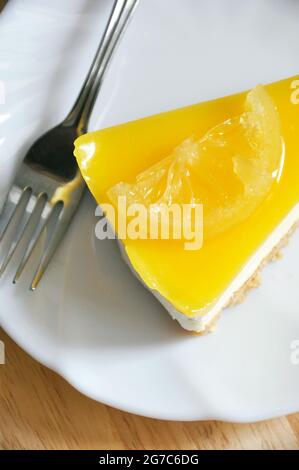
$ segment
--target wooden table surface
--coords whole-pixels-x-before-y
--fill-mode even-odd
[[[4,341],[6,349],[6,365],[0,365],[1,382],[0,391],[0,449],[170,449],[174,450],[183,449],[299,449],[299,414],[259,423],[246,425],[217,422],[180,422],[160,421],[136,416],[113,409],[96,402],[80,394],[55,373],[37,363],[24,352],[0,329],[0,340]]]
[[[0,449],[171,449],[175,450],[182,449],[299,449],[299,414],[260,423],[244,425],[218,422],[192,422],[188,423],[161,421],[131,415],[97,403],[79,393],[55,373],[37,363],[19,348],[1,329],[0,340],[4,341],[6,350],[6,365],[0,365]],[[0,0],[0,9],[5,1]]]

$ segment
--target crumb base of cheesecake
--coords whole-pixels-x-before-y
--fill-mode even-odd
[[[171,303],[156,290],[149,289],[141,277],[135,270],[130,261],[125,248],[120,239],[118,243],[122,257],[133,273],[146,288],[150,290],[169,313],[173,320],[176,320],[188,334],[202,335],[214,331],[216,328],[220,315],[224,309],[235,305],[241,303],[245,300],[247,293],[252,289],[259,287],[261,283],[261,270],[269,263],[277,260],[282,257],[282,250],[288,243],[292,235],[299,226],[299,204],[294,209],[296,216],[293,220],[293,223],[289,225],[289,229],[284,234],[261,260],[248,278],[237,289],[233,291],[227,300],[220,305],[210,319],[207,319],[209,311],[204,313],[199,311],[194,317],[188,317],[175,308]]]
[[[245,299],[249,291],[253,289],[258,288],[261,284],[261,272],[265,266],[271,262],[277,261],[282,258],[283,254],[282,249],[288,244],[291,237],[295,231],[299,226],[299,220],[292,225],[290,230],[281,239],[268,255],[263,259],[258,267],[255,271],[241,287],[235,292],[234,292],[229,300],[226,304],[209,323],[207,323],[204,330],[198,332],[194,332],[195,334],[200,335],[208,333],[214,331],[217,325],[218,320],[222,311],[226,308],[242,303]]]

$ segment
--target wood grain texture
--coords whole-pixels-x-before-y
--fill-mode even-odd
[[[174,450],[185,449],[299,449],[299,414],[260,423],[244,425],[219,422],[178,422],[162,421],[139,417],[113,409],[98,403],[80,394],[55,373],[37,363],[19,348],[4,332],[0,330],[0,339],[6,343],[6,365],[0,365],[0,449],[170,449]]]

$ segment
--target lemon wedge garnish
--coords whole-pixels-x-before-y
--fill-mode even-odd
[[[279,115],[270,96],[263,86],[259,85],[248,93],[245,100],[243,113],[220,124],[211,129],[200,139],[188,138],[168,156],[148,169],[139,174],[133,182],[120,182],[108,190],[107,194],[112,203],[117,204],[118,196],[126,196],[127,204],[142,203],[150,210],[157,211],[161,204],[203,204],[204,218],[204,237],[211,237],[242,221],[253,213],[269,193],[274,181],[279,177],[283,151]]]

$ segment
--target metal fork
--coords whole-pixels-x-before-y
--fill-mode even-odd
[[[116,45],[139,0],[116,0],[103,36],[90,69],[76,101],[70,112],[63,122],[49,131],[41,137],[31,146],[19,168],[3,208],[0,219],[0,242],[8,238],[8,248],[0,266],[1,277],[19,245],[22,245],[23,255],[12,282],[17,282],[37,245],[42,243],[42,253],[30,286],[31,291],[36,288],[65,232],[79,204],[85,185],[77,166],[73,153],[73,143],[76,137],[86,132],[90,115],[102,82],[103,77]]]

